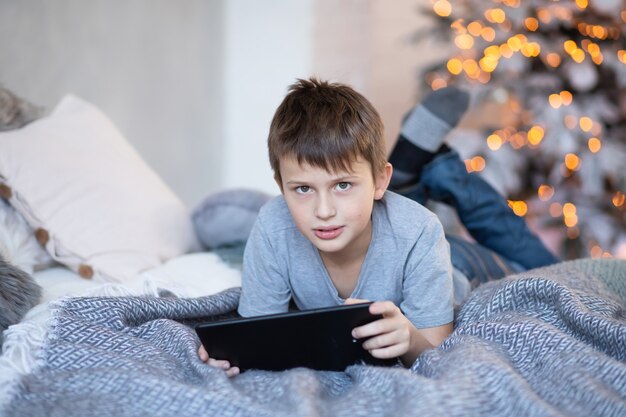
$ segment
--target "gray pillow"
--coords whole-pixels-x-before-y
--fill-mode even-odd
[[[32,268],[38,261],[48,256],[35,239],[35,235],[20,215],[1,199],[0,204],[0,277],[0,352],[3,341],[3,332],[11,325],[18,323],[30,309],[37,304],[42,294],[42,289],[33,279],[30,274],[10,263],[4,258],[10,253],[14,259],[19,260],[22,267]],[[19,128],[43,115],[42,108],[33,105],[21,99],[8,90],[0,86],[0,132]]]
[[[14,94],[10,91],[0,86],[0,131],[5,131],[19,128],[43,116],[43,108],[32,104],[22,99]]]
[[[39,302],[42,293],[42,289],[29,274],[7,262],[6,262],[0,254],[0,348],[2,347],[3,339],[3,332],[10,326],[19,322],[30,309]]]
[[[239,245],[246,242],[261,207],[273,197],[270,195],[259,191],[248,189],[231,189],[218,192],[207,197],[193,210],[192,219],[196,234],[204,246],[209,249],[213,249],[225,246]]]

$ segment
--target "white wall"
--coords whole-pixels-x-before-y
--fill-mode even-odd
[[[225,91],[225,123],[224,138],[226,148],[223,181],[223,187],[250,187],[278,193],[267,159],[266,138],[273,112],[285,94],[287,86],[297,78],[315,75],[321,78],[349,84],[369,98],[380,113],[384,123],[389,150],[393,144],[399,131],[401,118],[416,102],[419,96],[418,67],[437,57],[428,45],[418,45],[411,40],[417,29],[429,24],[428,20],[419,13],[420,2],[415,0],[344,0],[231,0],[226,2]]]
[[[278,194],[279,190],[274,181],[267,154],[267,136],[271,119],[276,108],[286,93],[288,86],[298,78],[308,77],[311,71],[312,27],[312,0],[226,0],[225,5],[224,122],[224,144],[225,148],[222,181],[222,188],[243,187],[263,190],[272,194]]]
[[[388,149],[392,148],[399,133],[402,116],[420,100],[419,69],[441,57],[444,51],[432,47],[433,43],[418,43],[414,40],[417,30],[431,26],[432,22],[420,12],[420,8],[429,7],[419,0],[356,0],[349,1],[315,0],[313,71],[322,77],[349,84],[365,95],[379,112],[384,123]]]
[[[229,187],[248,187],[278,193],[267,159],[266,141],[271,117],[289,85],[297,78],[313,75],[350,84],[371,99],[383,118],[389,143],[395,139],[402,115],[417,99],[417,68],[432,51],[422,51],[408,40],[424,19],[418,15],[418,0],[129,0],[0,0],[0,82],[20,95],[51,108],[66,93],[72,92],[94,103],[107,113],[145,159],[190,207],[212,192]]]
[[[221,166],[224,162],[222,137],[223,101],[223,1],[213,0],[54,0],[0,0],[0,83],[23,97],[52,109],[64,94],[73,93],[93,102],[109,116],[146,160],[185,202],[192,204],[221,184]]]

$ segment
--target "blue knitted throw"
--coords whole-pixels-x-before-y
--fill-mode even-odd
[[[198,341],[193,330],[182,322],[195,317],[220,315],[234,310],[238,302],[239,288],[208,297],[191,299],[128,297],[73,298],[64,301],[53,312],[54,323],[42,350],[41,366],[20,381],[10,403],[0,414],[10,416],[228,416],[447,416],[458,415],[495,416],[514,415],[541,416],[626,416],[626,261],[607,260],[580,260],[534,270],[483,286],[474,291],[459,313],[454,332],[439,348],[424,352],[411,369],[353,366],[342,372],[323,372],[301,369],[275,373],[250,370],[232,379],[199,361],[197,354]]]

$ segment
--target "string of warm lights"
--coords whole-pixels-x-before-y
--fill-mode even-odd
[[[605,130],[605,118],[591,107],[589,84],[598,83],[601,66],[619,74],[626,74],[626,52],[624,48],[626,32],[626,9],[614,13],[611,7],[620,7],[610,0],[598,0],[590,4],[588,0],[493,0],[489,1],[469,0],[437,0],[432,2],[432,9],[440,22],[449,26],[455,51],[439,69],[426,74],[425,79],[433,90],[457,83],[510,87],[512,83],[524,84],[518,77],[529,73],[546,74],[552,77],[536,78],[536,84],[529,84],[525,100],[510,96],[511,103],[521,122],[513,126],[503,126],[487,135],[485,141],[487,148],[495,153],[505,145],[515,150],[534,150],[545,159],[547,154],[559,155],[554,164],[556,168],[547,174],[529,199],[536,198],[549,217],[560,220],[568,240],[578,239],[584,231],[587,235],[587,254],[593,257],[626,256],[626,240],[614,248],[604,247],[593,235],[593,230],[582,230],[587,217],[584,199],[577,201],[581,193],[571,193],[573,197],[568,200],[563,188],[580,187],[580,174],[587,164],[598,164],[591,159],[609,152],[604,143],[609,139]],[[603,205],[617,220],[626,239],[626,198],[623,189],[626,185],[626,174],[622,173],[621,183],[606,185],[611,205]],[[476,155],[464,161],[468,172],[482,172],[490,161],[484,155]],[[509,200],[509,205],[518,216],[527,216],[536,206],[526,199]],[[537,90],[544,95],[542,105],[537,99]]]
[[[501,58],[510,58],[517,52],[528,58],[540,57],[549,67],[558,68],[564,59],[557,51],[542,53],[541,43],[530,40],[524,33],[517,33],[510,36],[502,43],[485,46],[482,56],[478,57],[474,47],[478,44],[477,40],[481,39],[485,42],[493,42],[496,38],[496,29],[502,33],[509,33],[514,29],[503,8],[489,8],[484,11],[486,23],[476,19],[465,25],[464,19],[454,19],[450,25],[455,34],[454,43],[461,51],[469,52],[452,58],[447,63],[447,68],[452,75],[459,75],[463,72],[469,79],[485,83],[489,82],[489,74],[495,71]],[[571,9],[561,6],[557,3],[544,8],[536,8],[537,17],[524,17],[523,26],[529,33],[536,32],[542,23],[549,24],[555,19],[562,21],[571,21],[573,17]],[[596,65],[600,65],[604,58],[599,44],[589,39],[582,40],[580,46],[570,38],[563,43],[563,49],[575,63],[582,63],[588,55]],[[577,19],[575,25],[581,35],[600,40],[620,40],[621,31],[619,26],[606,26],[589,24]],[[437,0],[432,7],[435,13],[442,17],[449,17],[452,13],[452,5],[446,0]],[[615,52],[619,62],[626,63],[626,50],[620,49]],[[520,1],[494,1],[515,8],[520,7]],[[445,79],[439,78],[431,80],[435,83],[434,89],[440,88],[446,85]],[[575,4],[581,9],[585,9],[589,6],[586,1],[579,1]],[[626,13],[621,12],[622,25],[625,21]]]

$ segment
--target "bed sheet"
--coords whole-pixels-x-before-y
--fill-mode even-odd
[[[222,261],[218,254],[207,252],[187,254],[170,260],[160,266],[143,272],[134,279],[121,284],[85,279],[69,269],[62,266],[57,266],[33,273],[33,278],[44,290],[39,304],[29,311],[22,322],[31,321],[42,311],[48,308],[50,303],[63,297],[74,296],[111,295],[159,295],[159,292],[168,291],[179,297],[196,297],[213,294],[228,288],[241,285],[240,268]]]

